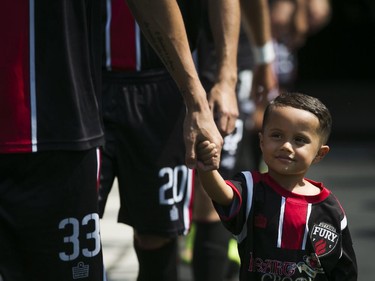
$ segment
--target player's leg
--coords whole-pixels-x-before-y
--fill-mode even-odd
[[[105,143],[101,151],[101,165],[100,174],[99,197],[98,196],[99,204],[99,214],[101,219],[103,217],[108,197],[118,172],[117,162],[117,141],[118,137],[117,133],[118,129],[116,120],[117,120],[118,111],[114,105],[117,103],[117,97],[121,92],[121,84],[120,86],[112,82],[104,72],[102,82],[102,95],[103,99],[102,106],[103,118],[105,137]]]
[[[18,238],[14,235],[15,229],[12,211],[11,202],[7,197],[8,191],[13,188],[14,177],[10,173],[13,168],[11,159],[13,155],[0,155],[0,228],[0,281],[22,281],[26,280],[24,274],[22,258],[20,254],[21,250],[19,248]]]
[[[11,229],[14,240],[17,244],[17,248],[13,249],[18,259],[18,273],[23,273],[26,279],[19,280],[57,281],[75,280],[83,277],[91,281],[103,281],[103,265],[97,206],[98,160],[96,148],[88,151],[76,152],[42,152],[25,155],[13,155],[14,170],[7,176],[6,191],[2,199],[1,209],[8,213],[5,222]],[[9,273],[10,278],[3,281],[19,279],[13,278],[12,272],[4,273],[5,279]]]
[[[139,272],[137,281],[149,281],[153,280],[168,281],[174,281],[178,279],[177,262],[177,252],[178,250],[177,237],[166,237],[155,235],[140,235],[135,232],[134,243],[134,247],[139,263]]]
[[[194,207],[194,222],[195,232],[193,248],[193,254],[192,265],[194,280],[197,281],[215,281],[224,280],[229,265],[229,261],[227,256],[229,240],[231,236],[230,232],[225,229],[220,220],[212,204],[212,201],[205,192],[201,186],[197,177],[195,178]]]
[[[138,280],[177,280],[177,243],[178,235],[187,233],[190,225],[192,182],[192,171],[186,167],[182,133],[185,108],[182,98],[173,80],[165,71],[139,75],[126,85],[128,95],[124,95],[124,102],[128,107],[130,113],[123,117],[124,129],[118,156],[119,174],[119,186],[121,205],[119,216],[119,221],[132,226],[135,231],[134,244],[139,263],[139,273]]]

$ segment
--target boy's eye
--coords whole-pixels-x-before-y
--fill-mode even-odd
[[[295,140],[297,143],[301,143],[305,144],[309,142],[308,139],[307,139],[303,137],[296,137]]]
[[[281,138],[281,134],[277,133],[273,133],[269,136],[272,138],[277,139]]]

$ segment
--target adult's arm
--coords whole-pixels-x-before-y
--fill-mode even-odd
[[[180,10],[176,1],[168,0],[126,0],[143,33],[162,60],[173,78],[176,82],[183,96],[187,109],[184,125],[184,137],[186,149],[186,164],[191,168],[196,166],[196,156],[195,147],[197,142],[208,139],[216,144],[218,149],[219,155],[223,144],[223,140],[214,122],[213,117],[208,104],[206,93],[198,77],[192,57],[188,42],[185,28]],[[213,167],[205,167],[205,169],[218,168],[219,166],[220,157]]]
[[[240,22],[240,4],[238,0],[208,0],[208,9],[210,25],[213,36],[215,47],[217,62],[217,69],[215,83],[210,91],[208,100],[211,109],[214,113],[216,123],[221,134],[225,136],[231,133],[235,128],[235,123],[239,114],[238,109],[236,93],[237,73],[237,56]]]
[[[272,36],[268,0],[241,0],[241,8],[245,30],[247,33],[253,45],[256,67],[255,65],[252,90],[251,95],[255,102],[262,105],[268,102],[268,94],[277,88],[277,79],[272,67],[272,63],[275,57],[272,45]]]

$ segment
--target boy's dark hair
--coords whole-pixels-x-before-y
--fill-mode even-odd
[[[323,145],[327,142],[331,132],[332,124],[332,120],[331,115],[329,111],[325,105],[318,99],[314,97],[305,94],[299,93],[283,93],[270,102],[270,104],[266,107],[263,118],[263,125],[262,129],[264,129],[265,124],[267,123],[270,111],[275,107],[282,107],[289,106],[295,108],[300,109],[311,112],[313,114],[318,118],[320,126],[319,127],[319,131],[321,134],[321,138]]]

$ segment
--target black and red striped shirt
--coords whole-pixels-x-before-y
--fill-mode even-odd
[[[106,70],[109,71],[127,71],[131,72],[159,68],[164,68],[164,66],[157,55],[142,35],[139,27],[124,0],[106,0],[106,13],[105,36],[105,53],[103,62]]]
[[[0,153],[12,153],[31,152],[51,150],[79,150],[92,148],[102,144],[103,140],[103,134],[100,115],[99,92],[100,94],[101,18],[100,1],[84,0],[4,0],[0,12],[0,93],[1,97],[0,106]]]
[[[106,4],[105,42],[104,46],[103,67],[106,71],[123,72],[133,72],[166,68],[159,57],[142,34],[138,25],[131,13],[129,8],[124,0],[105,0]],[[198,34],[198,29],[200,21],[199,12],[200,2],[196,0],[177,0],[184,20],[191,49],[194,49]]]
[[[339,202],[333,194],[320,183],[308,180],[322,191],[316,196],[304,196],[287,191],[279,185],[267,174],[261,174],[257,172],[242,172],[226,183],[235,191],[236,198],[229,208],[215,205],[225,226],[234,234],[238,242],[241,261],[240,280],[357,280],[357,265],[345,213]]]

